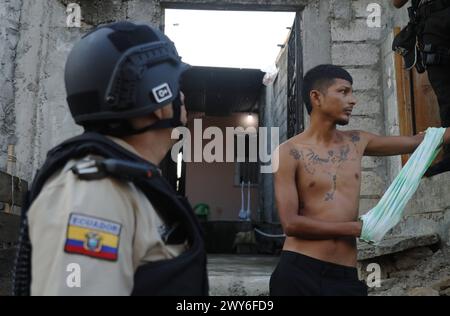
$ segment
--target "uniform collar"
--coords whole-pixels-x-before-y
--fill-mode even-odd
[[[115,137],[107,135],[105,136],[110,139],[120,146],[138,156],[143,159],[147,161],[147,159],[142,155],[131,145],[122,139]]]

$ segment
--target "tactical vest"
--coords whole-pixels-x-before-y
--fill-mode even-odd
[[[450,7],[450,1],[448,0],[430,0],[423,2],[419,0],[413,0],[412,5],[415,8],[417,17],[419,19],[426,19],[433,15],[436,12],[446,9],[446,8]]]
[[[419,73],[425,72],[428,66],[446,64],[450,64],[450,48],[421,43],[421,39],[424,29],[426,20],[431,17],[434,13],[450,7],[450,0],[431,0],[426,3],[421,2],[421,0],[412,0],[412,4],[408,9],[410,21],[406,27],[402,29],[400,33],[395,38],[392,47],[394,51],[403,56],[406,69],[410,69],[415,66]]]
[[[187,200],[178,196],[166,180],[158,174],[156,166],[128,151],[105,136],[95,133],[84,133],[61,144],[50,151],[42,168],[38,171],[31,187],[26,196],[22,210],[21,228],[18,252],[13,275],[13,295],[30,295],[31,283],[31,255],[32,249],[29,237],[28,228],[27,213],[32,203],[37,197],[45,183],[53,174],[64,167],[69,160],[82,158],[90,154],[106,158],[97,162],[96,167],[98,172],[90,173],[72,169],[80,178],[87,181],[104,177],[112,177],[124,181],[130,181],[145,194],[165,223],[170,227],[175,227],[178,237],[188,241],[189,249],[174,259],[153,262],[140,266],[135,273],[132,295],[142,296],[147,295],[157,296],[161,295],[174,296],[195,296],[208,295],[209,290],[206,265],[206,254],[204,246],[202,231],[191,207]]]
[[[418,35],[420,39],[424,33],[425,24],[428,19],[436,19],[435,14],[440,11],[450,8],[450,0],[430,0],[424,3],[420,1],[416,0],[416,17],[418,24]],[[419,46],[421,50],[422,54],[423,64],[427,66],[445,65],[446,66],[450,65],[450,44],[435,45],[422,43],[422,41],[419,41]],[[446,23],[443,20],[442,23]]]

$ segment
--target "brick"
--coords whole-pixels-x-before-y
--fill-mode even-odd
[[[380,199],[374,199],[362,198],[360,199],[359,208],[359,215],[362,215],[366,213],[372,209],[374,207],[375,207],[379,200]]]
[[[382,114],[382,108],[380,97],[376,91],[359,91],[354,93],[354,95],[357,100],[357,104],[353,110],[353,115],[365,115]]]
[[[349,20],[351,18],[352,10],[351,5],[351,1],[349,0],[341,0],[337,1],[333,1],[332,4],[332,11],[333,17],[337,18],[338,19],[345,19]]]
[[[377,71],[365,68],[356,69],[346,68],[353,77],[354,81],[353,88],[355,91],[362,90],[372,90],[370,89],[376,90],[380,89],[379,82],[380,76],[381,74]]]
[[[345,41],[347,42],[366,41],[375,41],[380,40],[382,32],[382,28],[372,28],[368,27],[366,19],[357,19],[348,24],[343,22],[339,20],[335,20],[331,21],[331,37],[333,42]]]
[[[383,160],[385,158],[381,157],[372,157],[364,156],[362,160],[362,168],[366,169],[371,168],[376,168],[380,167],[384,165]]]
[[[385,185],[384,181],[378,174],[373,171],[364,171],[362,172],[361,195],[376,196],[382,196],[383,194],[385,189]]]
[[[375,117],[352,116],[350,119],[350,123],[346,126],[340,127],[341,130],[361,130],[377,134],[382,134],[383,130],[384,124],[382,120]]]
[[[380,59],[379,51],[379,47],[375,45],[371,44],[354,44],[348,43],[346,44],[334,44],[332,47],[332,63],[337,65],[346,66],[366,66],[373,65],[378,63]]]

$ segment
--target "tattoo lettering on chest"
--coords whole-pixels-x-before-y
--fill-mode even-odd
[[[309,153],[308,151],[307,157],[309,161],[310,162],[315,165],[320,164],[325,164],[329,162],[330,161],[330,157],[326,158],[322,158],[312,150],[310,149],[308,149]]]
[[[326,201],[330,201],[334,200],[335,194],[337,187],[337,177],[339,169],[343,166],[345,162],[352,161],[356,161],[358,152],[356,146],[360,139],[359,132],[354,132],[349,135],[351,143],[344,144],[334,150],[329,150],[325,156],[320,154],[315,150],[310,148],[294,149],[290,150],[290,154],[296,161],[300,161],[305,171],[309,174],[314,176],[317,173],[324,173],[329,176],[332,183],[332,187],[330,191],[326,193],[324,200]],[[355,147],[356,155],[352,155],[351,145],[352,143]]]
[[[334,165],[339,167],[345,162],[350,160],[352,161],[356,159],[349,156],[351,150],[349,144],[339,147],[336,151],[332,150],[328,151],[328,157],[322,157],[312,149],[308,148],[304,150],[308,153],[303,154],[303,150],[300,150],[299,155],[300,159],[308,165],[313,166],[319,166]],[[305,157],[308,159],[303,159]]]

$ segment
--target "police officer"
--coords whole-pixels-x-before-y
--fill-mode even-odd
[[[206,269],[206,257],[201,233],[189,203],[179,197],[161,175],[158,165],[173,145],[171,135],[172,129],[186,124],[186,112],[179,83],[183,73],[188,67],[182,62],[172,42],[157,29],[148,25],[128,22],[118,22],[99,27],[87,34],[75,45],[68,58],[65,70],[65,80],[68,104],[76,123],[84,127],[85,133],[69,140],[51,150],[44,165],[38,172],[28,193],[22,216],[22,230],[14,277],[14,293],[18,295],[205,295],[209,292]]]
[[[450,127],[450,0],[412,0],[412,6],[410,9],[410,13],[417,24],[417,34],[419,41],[419,49],[421,50],[423,66],[427,69],[430,82],[437,96],[440,109],[441,123],[443,127]],[[450,147],[448,144],[444,149],[444,159],[427,171],[426,176],[432,176],[450,170]],[[394,6],[400,8],[406,4],[409,0],[393,0]]]

